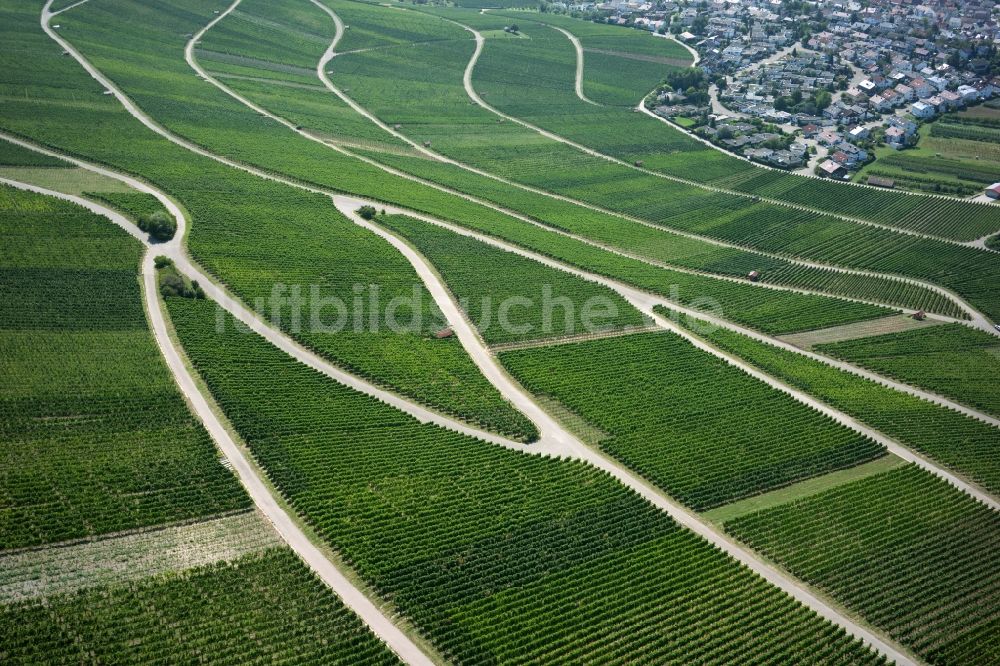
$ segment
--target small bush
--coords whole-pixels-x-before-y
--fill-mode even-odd
[[[155,239],[161,241],[169,240],[173,238],[177,228],[176,221],[169,214],[164,211],[157,211],[148,215],[141,216],[138,221],[140,229],[148,233]]]
[[[363,219],[368,220],[372,220],[376,216],[377,212],[375,208],[371,206],[366,205],[359,208],[357,212]]]
[[[173,260],[163,255],[159,255],[154,258],[154,265],[156,269],[160,269],[174,265]]]

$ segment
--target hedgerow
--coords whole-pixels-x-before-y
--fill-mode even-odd
[[[532,392],[552,397],[612,437],[601,442],[600,447],[695,510],[705,510],[828,471],[850,466],[883,455],[885,449],[698,348],[676,335],[667,332],[635,335],[544,348],[503,352],[499,357],[510,373]]]
[[[911,465],[850,483],[813,496],[726,522],[726,530],[828,594],[933,664],[984,664],[992,662],[997,648],[996,598],[1000,591],[1000,571],[995,554],[1000,550],[1000,515],[925,471]]]

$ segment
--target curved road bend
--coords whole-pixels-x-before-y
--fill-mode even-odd
[[[584,62],[584,55],[582,45],[579,39],[572,33],[560,27],[550,25],[549,27],[561,33],[570,41],[574,48],[576,54],[575,91],[578,98],[583,102],[597,106],[601,106],[600,104],[586,97],[583,88]]]
[[[309,539],[280,505],[212,409],[193,378],[168,333],[168,327],[160,306],[154,258],[166,244],[150,244],[147,237],[123,216],[113,210],[83,198],[1,178],[2,183],[72,202],[107,218],[143,243],[146,249],[142,263],[143,298],[153,334],[170,371],[194,411],[234,469],[243,485],[260,511],[268,518],[282,538],[305,562],[378,637],[407,663],[425,666],[435,663],[361,591],[352,584],[344,575]]]
[[[469,229],[422,214],[393,207],[387,207],[377,202],[368,203],[447,229],[455,233],[538,262],[551,267],[603,285],[615,291],[635,307],[652,318],[662,327],[677,333],[699,348],[741,369],[748,374],[785,393],[800,402],[814,408],[847,427],[880,443],[897,456],[914,463],[943,478],[956,487],[995,509],[1000,510],[1000,503],[989,494],[957,477],[915,452],[846,414],[829,406],[806,393],[758,370],[741,359],[720,350],[654,312],[654,306],[661,305],[693,317],[704,319],[717,326],[750,336],[762,342],[781,343],[768,336],[744,329],[697,311],[677,305],[659,296],[642,291],[631,286],[563,263],[551,258]],[[447,287],[441,283],[438,275],[432,270],[428,276],[447,292]],[[1000,425],[1000,420],[984,415],[978,415],[994,425]],[[468,346],[482,345],[480,338],[474,335]],[[482,346],[473,355],[489,355],[489,350]],[[787,343],[783,343],[785,349],[801,351]],[[364,204],[362,200],[350,198],[355,204]],[[465,317],[460,310],[454,313],[457,317]],[[498,390],[505,391],[505,386],[497,385]],[[826,361],[825,356],[815,359]],[[580,442],[573,438],[575,445]]]
[[[701,521],[698,517],[659,493],[618,465],[579,443],[573,439],[580,456],[607,470],[634,489],[650,499],[653,503],[667,511],[679,521],[718,545],[738,560],[747,564],[761,575],[810,607],[823,616],[849,629],[853,635],[860,637],[891,658],[900,663],[914,663],[898,648],[890,645],[867,629],[862,627],[815,595],[801,584],[761,559],[754,553],[729,539]],[[141,119],[149,127],[158,133],[183,146],[189,142],[177,138],[145,116],[130,101],[125,105],[127,110]],[[86,67],[89,72],[121,98],[127,99],[124,94],[91,65],[75,49],[69,51]],[[639,292],[640,297],[648,301],[646,312],[661,301]],[[233,166],[252,173],[256,171],[234,163]],[[208,155],[214,159],[224,163],[231,162],[218,156]],[[53,39],[69,47],[65,41],[50,33]],[[272,175],[261,172],[262,176],[285,181]],[[607,284],[611,282],[597,276],[591,277]],[[43,14],[43,26],[47,28],[47,16]],[[208,152],[195,146],[196,152],[203,154]],[[416,217],[426,219],[426,216],[410,213]],[[289,181],[288,183],[300,187],[304,186]],[[565,270],[569,268],[562,266],[557,266]],[[238,0],[228,11],[237,5]]]

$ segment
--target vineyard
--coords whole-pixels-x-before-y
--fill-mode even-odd
[[[533,439],[534,427],[489,385],[455,339],[435,340],[432,333],[440,329],[439,315],[408,263],[385,243],[341,217],[324,196],[313,195],[228,168],[152,137],[137,122],[126,120],[120,108],[109,102],[103,112],[105,97],[94,91],[84,104],[60,101],[41,105],[37,100],[6,110],[2,123],[14,123],[18,131],[32,133],[49,142],[141,175],[177,197],[194,218],[188,244],[195,259],[248,304],[260,306],[261,314],[334,363],[441,411],[521,439]],[[249,111],[245,116],[250,126],[243,142],[227,140],[233,134],[204,120],[229,113],[213,107],[171,104],[167,108],[185,116],[184,127],[204,126],[206,135],[238,148],[249,145],[256,155],[291,156],[285,130]],[[355,330],[354,287],[359,284],[367,297],[369,284],[378,284],[383,305],[397,295],[410,297],[418,288],[419,328],[405,337],[382,330]],[[464,210],[449,203],[455,199],[419,188],[413,194],[387,181],[383,172],[366,173],[352,160],[336,173],[355,173],[358,181],[383,183],[412,205],[447,211],[449,215],[471,215],[472,203]],[[163,99],[183,98],[186,88],[173,90],[167,82],[190,79],[186,72],[171,79],[170,69],[185,69],[167,60],[160,83],[147,93],[158,97],[151,105],[159,109]],[[316,174],[332,173],[338,154],[301,138],[316,158],[304,170]],[[333,296],[350,309],[343,328],[335,335],[323,327],[340,321],[333,307],[315,313],[321,326],[313,326],[313,305],[323,306]],[[6,24],[30,36],[36,17],[32,13]],[[289,300],[295,287],[302,298],[301,325],[296,327]],[[173,16],[166,6],[148,9],[167,30]],[[74,129],[81,120],[107,134],[86,138]],[[180,23],[168,38],[178,48],[190,23]],[[122,21],[111,9],[101,9],[95,23]],[[85,89],[94,88],[88,77],[81,72]],[[279,291],[279,307],[273,307],[276,284]],[[53,67],[71,67],[63,60],[55,60]],[[127,71],[142,80],[141,72],[128,67]],[[44,64],[52,61],[40,55],[34,62]],[[157,160],[146,159],[151,150],[159,156]],[[151,98],[135,93],[144,104]],[[38,117],[50,119],[39,125]]]
[[[754,341],[750,338],[720,328],[705,336],[714,345],[735,354],[771,375],[777,377],[890,436],[897,441],[929,456],[994,493],[1000,493],[1000,430],[983,422],[963,415],[955,411],[888,388],[877,383],[829,366],[796,353]]]
[[[644,317],[615,292],[579,278],[438,227],[403,216],[379,216],[377,223],[405,238],[423,254],[440,274],[487,343],[496,344],[602,331],[644,325]]]
[[[860,664],[907,660],[937,664],[993,663],[998,645],[998,427],[836,368],[779,341],[810,334],[817,351],[1000,417],[997,341],[977,314],[1000,319],[1000,264],[979,240],[1000,231],[997,206],[837,184],[758,168],[707,146],[633,108],[670,71],[688,65],[689,52],[671,39],[546,11],[517,12],[467,0],[449,6],[341,0],[244,0],[216,7],[197,0],[54,0],[38,21],[43,1],[0,0],[0,40],[9,66],[0,69],[0,131],[142,181],[170,197],[186,217],[185,234],[152,249],[157,272],[139,276],[144,247],[108,221],[68,202],[0,186],[0,663],[357,663]],[[158,199],[109,176],[0,140],[0,176],[80,195],[116,210],[148,230],[167,214]],[[990,170],[996,114],[980,106],[924,128],[927,142],[985,156],[977,161],[912,151],[889,155],[948,170],[963,188]],[[490,349],[465,349],[429,294],[448,289]],[[655,327],[637,308],[675,317],[662,303],[699,313],[716,328],[690,327],[707,345]],[[383,237],[337,211],[350,198],[371,222],[410,246],[432,270],[417,269]],[[259,317],[267,338],[251,333],[216,304],[217,286]],[[384,391],[378,399],[334,380],[310,354]],[[343,34],[324,73],[356,106],[328,89],[318,66],[340,26]],[[935,325],[885,334],[917,309]],[[583,44],[583,100],[576,91],[577,50],[565,29]],[[194,282],[205,287],[198,298],[173,295]],[[500,116],[491,107],[545,129],[541,132]]]
[[[725,529],[837,599],[933,664],[987,664],[995,660],[998,636],[996,599],[1000,593],[1000,571],[996,555],[1000,546],[1000,520],[996,513],[913,465],[839,487],[816,496],[727,522]]]
[[[231,474],[218,463],[214,446],[201,425],[193,419],[166,368],[146,323],[137,277],[141,245],[106,220],[71,204],[2,186],[0,190],[0,358],[4,379],[0,397],[0,430],[3,442],[0,485],[3,489],[0,518],[0,550],[86,537],[137,527],[192,519],[247,508],[250,502]]]
[[[702,352],[672,333],[634,335],[556,347],[502,353],[499,357],[508,371],[532,392],[550,396],[611,436],[600,447],[694,509],[703,510],[839,468],[850,466],[883,455],[883,448],[716,358]],[[722,422],[712,418],[711,414],[727,414]],[[757,417],[762,413],[768,414],[766,421]]]
[[[396,664],[400,663],[328,589],[288,549],[272,549],[235,560],[116,585],[103,585],[43,600],[0,605],[0,659],[6,664],[70,663],[140,663],[169,662],[236,664],[250,661],[341,664]]]
[[[506,451],[414,420],[294,362],[256,336],[237,333],[216,334],[212,306],[204,301],[168,298],[168,307],[180,338],[193,363],[251,451],[292,506],[380,594],[388,598],[452,661],[537,662],[566,657],[576,661],[705,659],[764,661],[783,655],[799,661],[864,661],[870,658],[859,646],[780,594],[605,475],[584,464]]]
[[[840,358],[948,397],[995,415],[1000,413],[1000,384],[997,379],[1000,368],[999,343],[995,336],[957,323],[931,330],[917,330],[827,344],[817,346],[816,351]]]

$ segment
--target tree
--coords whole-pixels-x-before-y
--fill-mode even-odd
[[[172,239],[176,231],[177,226],[174,218],[164,211],[159,210],[150,214],[141,216],[138,221],[140,229],[150,234],[155,240],[164,241]]]
[[[365,205],[359,208],[357,212],[363,219],[368,220],[372,220],[376,216],[377,212],[374,207]]]
[[[183,279],[175,273],[169,273],[161,276],[160,285],[161,294],[165,297],[185,296],[186,286]]]
[[[815,94],[814,103],[818,110],[822,110],[830,106],[832,102],[832,96],[830,92],[825,90],[820,90]]]
[[[173,266],[174,264],[173,260],[163,255],[159,255],[154,258],[154,265],[156,269],[161,269],[169,266]]]

